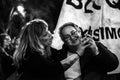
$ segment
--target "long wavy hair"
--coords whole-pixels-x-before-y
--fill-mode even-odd
[[[44,47],[40,41],[39,38],[44,32],[44,31],[48,30],[48,25],[44,20],[40,19],[36,19],[32,20],[30,22],[26,23],[27,24],[23,27],[20,37],[20,43],[13,56],[14,62],[15,65],[19,67],[21,60],[25,59],[26,51],[28,47],[28,45],[30,49],[35,51],[40,52],[40,55],[45,56],[46,56],[50,53],[44,53]]]

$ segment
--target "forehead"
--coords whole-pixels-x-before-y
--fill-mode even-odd
[[[76,29],[72,26],[66,26],[62,31],[63,34],[70,34],[72,30],[73,31],[76,31]]]

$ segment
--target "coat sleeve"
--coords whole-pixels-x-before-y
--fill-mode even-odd
[[[96,43],[99,51],[99,54],[97,56],[93,56],[95,57],[94,60],[95,64],[97,64],[100,68],[101,69],[103,70],[101,71],[109,72],[115,70],[118,66],[119,62],[117,56],[109,50],[108,51],[107,47],[105,47],[102,43],[98,42]]]
[[[0,62],[2,70],[4,74],[5,79],[6,78],[10,76],[16,69],[16,68],[13,64],[12,66],[13,60],[10,56],[6,55],[3,51],[0,51],[0,55],[1,61]]]
[[[26,65],[27,70],[31,70],[31,72],[38,73],[39,74],[46,75],[57,76],[63,73],[64,71],[62,66],[60,62],[59,61],[55,61],[47,59],[42,56],[38,53],[33,53],[33,54],[30,58]]]

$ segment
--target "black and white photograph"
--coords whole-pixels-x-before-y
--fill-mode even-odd
[[[120,0],[0,0],[0,80],[120,80]]]

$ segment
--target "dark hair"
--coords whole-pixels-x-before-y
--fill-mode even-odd
[[[62,32],[64,28],[70,26],[74,27],[77,31],[80,31],[79,27],[77,26],[79,25],[77,25],[72,22],[69,22],[64,24],[60,27],[59,32],[59,34],[63,42],[64,40],[65,42],[64,37],[64,36]]]
[[[0,33],[0,46],[3,47],[3,41],[5,37],[5,35],[1,35]]]

